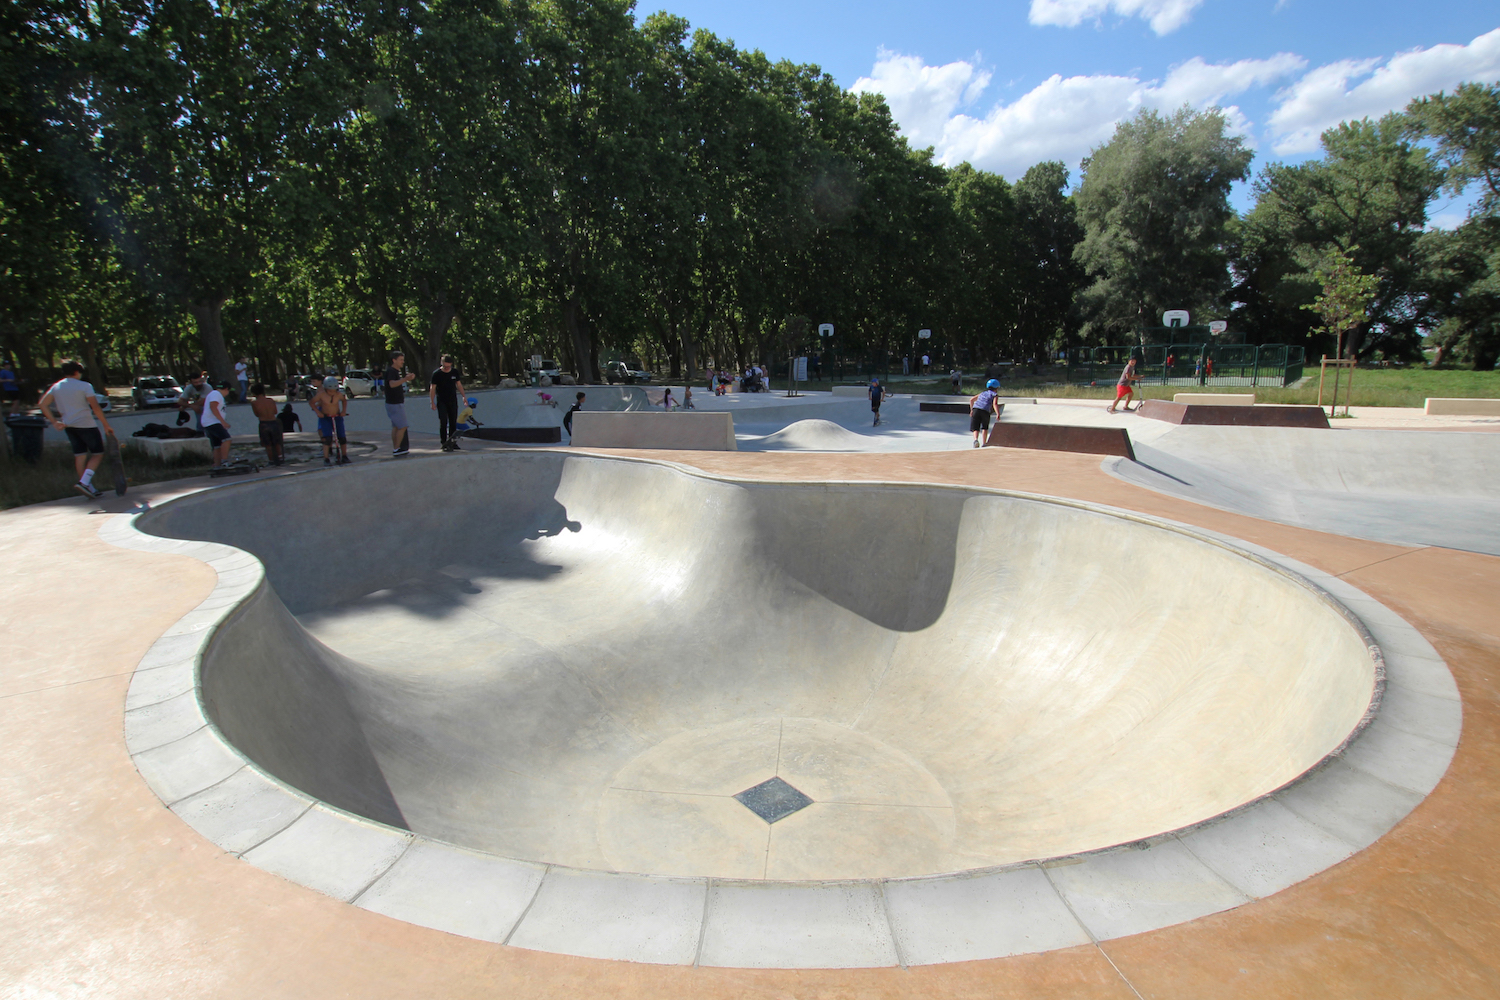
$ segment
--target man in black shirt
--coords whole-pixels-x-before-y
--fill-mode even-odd
[[[459,373],[454,370],[454,358],[450,355],[443,355],[440,367],[433,372],[429,380],[429,396],[432,409],[438,411],[443,452],[459,450],[456,438],[456,428],[458,408],[458,398],[464,391]]]
[[[404,361],[404,353],[397,351],[392,353],[390,363],[383,373],[384,390],[386,410],[392,426],[393,457],[399,457],[407,454],[409,449],[405,440],[408,424],[404,403],[405,399],[405,386],[416,377],[415,373],[401,374],[400,370]]]

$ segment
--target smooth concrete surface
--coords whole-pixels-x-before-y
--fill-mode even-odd
[[[589,961],[499,945],[421,929],[292,885],[213,849],[152,802],[119,749],[120,712],[126,693],[118,661],[133,662],[173,616],[215,600],[193,558],[127,551],[93,541],[89,504],[70,500],[6,514],[5,557],[32,572],[4,583],[8,634],[22,638],[3,676],[9,826],[0,878],[13,931],[0,944],[0,980],[20,995],[211,996],[664,996],[1264,997],[1334,995],[1488,997],[1496,988],[1494,830],[1485,818],[1495,799],[1500,703],[1489,682],[1500,648],[1494,629],[1499,560],[1465,553],[1335,538],[1201,507],[1101,477],[1093,460],[1064,454],[988,449],[946,456],[696,454],[715,470],[784,478],[903,478],[1046,489],[1193,521],[1297,555],[1355,584],[1374,598],[1401,608],[1440,648],[1410,660],[1418,683],[1456,671],[1460,690],[1427,699],[1456,707],[1461,692],[1467,717],[1452,768],[1404,821],[1406,807],[1369,800],[1375,790],[1400,791],[1382,778],[1342,783],[1358,769],[1335,763],[1275,797],[1323,829],[1380,831],[1381,841],[1316,876],[1265,899],[1174,927],[1036,954],[1033,946],[1005,953],[1003,918],[1015,913],[1032,932],[1049,926],[1024,891],[998,896],[1018,909],[973,911],[998,922],[965,928],[971,961],[919,967],[922,941],[897,931],[898,952],[913,968],[833,971],[694,969]],[[77,621],[85,599],[93,627],[64,644],[33,644],[23,622]],[[1401,728],[1421,725],[1432,705],[1420,702],[1399,718]],[[907,926],[896,897],[886,883],[887,912],[893,927]],[[180,650],[167,649],[153,668],[169,672]],[[1381,642],[1417,650],[1417,641],[1393,633]],[[936,892],[976,881],[919,882]],[[119,510],[159,488],[103,505]],[[86,596],[69,583],[82,574],[93,582]],[[1402,690],[1397,656],[1388,692]]]
[[[122,449],[137,451],[150,458],[168,461],[178,459],[185,455],[195,455],[206,460],[212,458],[212,448],[207,437],[166,439],[127,436],[120,439]]]
[[[1251,406],[1255,404],[1256,397],[1254,393],[1245,394],[1223,393],[1175,393],[1172,401],[1181,404],[1231,406]]]
[[[1424,414],[1431,416],[1451,415],[1462,416],[1500,416],[1500,399],[1472,398],[1446,398],[1430,397],[1425,399]]]
[[[1348,430],[1332,433],[1310,428],[1177,426],[1147,442],[1135,438],[1136,462],[1107,461],[1108,471],[1132,483],[1208,505],[1265,519],[1396,544],[1430,544],[1500,555],[1500,435],[1457,431],[1438,433],[1392,430]]]
[[[608,412],[578,411],[573,418],[571,443],[582,447],[609,448],[735,451],[736,445],[733,414],[725,412]]]
[[[792,880],[907,877],[998,866],[1110,847],[1200,822],[1282,787],[1338,748],[1364,718],[1381,677],[1362,636],[1320,595],[1265,566],[1174,531],[1040,501],[898,487],[755,487],[715,482],[663,467],[558,454],[514,454],[366,468],[359,477],[292,477],[182,500],[140,516],[144,532],[229,543],[258,557],[267,572],[203,660],[200,696],[211,720],[253,762],[307,794],[395,827],[525,861],[663,875]],[[351,502],[371,489],[414,511],[422,494],[454,497],[411,554],[345,555],[392,518],[386,509]],[[775,775],[812,797],[814,805],[770,827],[731,797]],[[257,523],[253,511],[294,505],[339,512],[304,527]],[[1125,588],[1095,568],[1100,550],[1128,561],[1150,585]],[[690,649],[706,620],[716,622],[704,656],[663,661],[641,651],[648,645]],[[187,734],[164,726],[151,707],[134,710],[147,747]],[[1230,608],[1241,624],[1232,644],[1184,625],[1218,620]],[[330,568],[337,584],[305,571],[309,563]]]

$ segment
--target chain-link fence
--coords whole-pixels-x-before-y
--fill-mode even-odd
[[[1136,373],[1142,385],[1253,387],[1284,387],[1302,378],[1305,360],[1304,349],[1296,346],[1272,344],[1266,345],[1188,343],[1117,347],[1080,348],[1070,352],[1067,361],[1067,379],[1070,384],[1112,384],[1117,382],[1131,356],[1137,359]]]

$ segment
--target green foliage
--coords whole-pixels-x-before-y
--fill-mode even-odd
[[[1159,325],[1162,311],[1178,307],[1198,311],[1219,303],[1227,286],[1224,230],[1233,214],[1227,198],[1233,182],[1246,178],[1252,155],[1240,137],[1227,135],[1227,119],[1218,108],[1198,113],[1186,107],[1167,117],[1146,108],[1117,127],[1114,137],[1084,160],[1082,181],[1077,195],[1078,217],[1085,233],[1074,254],[1093,281],[1080,296],[1086,334],[1099,339]]]
[[[1358,251],[1357,245],[1346,252],[1340,249],[1331,250],[1313,269],[1313,276],[1322,288],[1313,301],[1301,307],[1316,313],[1323,322],[1323,326],[1313,331],[1334,337],[1337,357],[1343,357],[1341,348],[1347,335],[1368,321],[1370,307],[1376,295],[1378,281],[1374,276],[1363,273],[1356,267],[1350,255]]]

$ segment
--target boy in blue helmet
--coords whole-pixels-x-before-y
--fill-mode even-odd
[[[886,391],[877,377],[872,379],[868,390],[874,417],[873,426],[878,426],[880,422],[880,407],[886,395]]]
[[[977,448],[981,446],[981,431],[988,433],[990,426],[990,418],[993,413],[997,421],[1001,413],[997,390],[1001,387],[998,379],[991,379],[987,381],[985,389],[970,399],[970,431],[974,434],[973,447]]]

